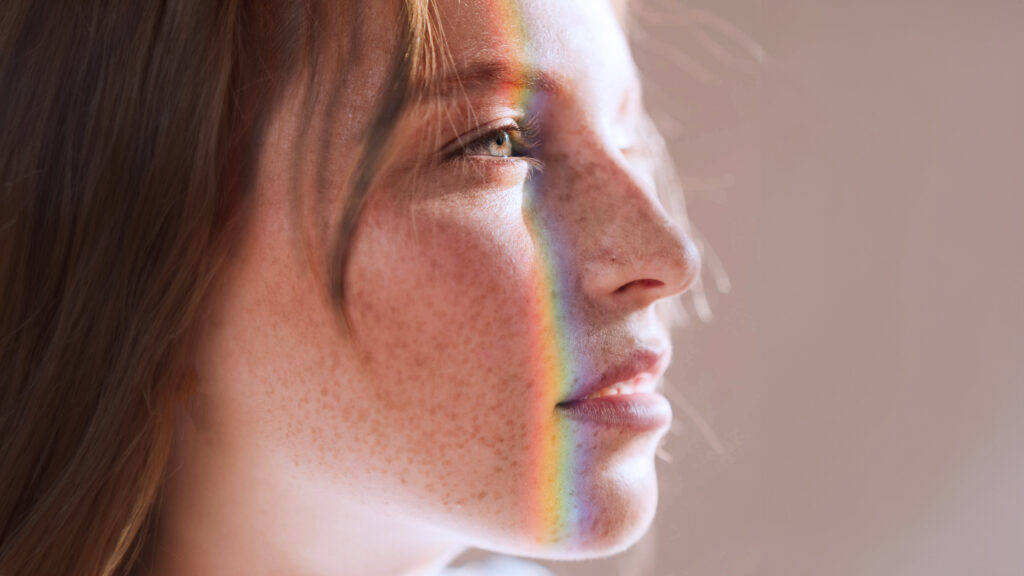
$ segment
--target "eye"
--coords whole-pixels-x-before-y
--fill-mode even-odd
[[[506,120],[500,124],[482,128],[458,138],[445,146],[441,156],[447,160],[460,160],[519,159],[531,162],[536,161],[537,146],[539,142],[537,125],[530,119],[524,120]]]
[[[462,155],[479,156],[487,156],[499,158],[506,158],[524,155],[521,133],[518,129],[504,128],[491,131],[465,146],[462,151]]]
[[[540,134],[536,123],[530,119],[507,119],[499,123],[481,127],[450,142],[442,148],[441,159],[442,163],[451,166],[459,165],[472,166],[476,169],[486,171],[494,178],[498,172],[512,170],[521,178],[543,169],[543,165],[539,158],[540,150]]]

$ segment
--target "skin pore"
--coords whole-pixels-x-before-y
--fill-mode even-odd
[[[345,279],[347,330],[339,325],[336,306],[327,293],[330,250],[362,131],[369,121],[390,60],[398,8],[381,1],[368,10],[366,52],[350,69],[342,111],[326,119],[319,109],[306,124],[301,85],[291,91],[268,125],[249,212],[235,253],[220,274],[205,309],[196,362],[197,394],[183,416],[167,483],[154,559],[155,574],[435,574],[467,546],[532,557],[583,558],[618,552],[641,536],[654,514],[657,496],[653,454],[666,427],[645,431],[568,420],[554,404],[640,352],[664,357],[670,352],[667,332],[654,313],[654,303],[687,290],[699,271],[696,247],[660,206],[652,182],[651,165],[641,141],[644,119],[636,73],[612,5],[592,0],[485,2],[440,0],[437,16],[461,83],[447,81],[408,108],[395,130],[359,223]],[[311,126],[325,128],[330,145],[322,149],[304,139]],[[547,373],[564,376],[553,391]]]

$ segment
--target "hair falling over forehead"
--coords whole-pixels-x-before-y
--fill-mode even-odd
[[[344,315],[345,286],[344,281],[352,244],[363,208],[384,154],[388,140],[409,102],[422,95],[420,91],[448,62],[443,35],[438,18],[436,5],[430,0],[403,0],[400,20],[399,49],[395,51],[390,68],[389,80],[383,92],[384,97],[370,125],[348,193],[333,247],[329,269],[330,294],[340,313]],[[330,107],[339,106],[337,99],[331,98]],[[334,110],[328,110],[326,116],[330,118]],[[349,57],[358,56],[354,49]]]

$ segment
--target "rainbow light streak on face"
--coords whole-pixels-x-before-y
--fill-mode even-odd
[[[557,219],[542,218],[543,175],[535,172],[524,186],[523,212],[533,234],[538,263],[534,271],[532,313],[534,349],[537,353],[532,376],[536,387],[533,407],[531,453],[527,455],[533,471],[529,483],[532,492],[526,518],[530,532],[538,544],[564,544],[579,536],[577,529],[586,512],[581,500],[583,487],[579,485],[586,464],[569,420],[556,413],[556,404],[565,398],[575,378],[572,344],[571,308],[565,298],[570,292],[568,271],[572,269],[564,236],[556,229]],[[519,77],[527,77],[530,64],[528,29],[517,2],[502,2],[497,9],[501,27],[515,45],[524,49],[519,59],[524,69],[515,71]],[[528,116],[536,112],[543,100],[527,88],[511,88],[511,101]]]
[[[574,537],[580,518],[582,492],[577,484],[585,470],[570,421],[556,413],[556,404],[565,398],[574,377],[571,328],[565,294],[566,267],[560,257],[558,234],[540,222],[535,194],[538,178],[528,184],[524,200],[524,214],[537,224],[533,229],[538,261],[533,281],[534,295],[535,349],[538,353],[534,370],[534,381],[537,385],[535,398],[531,463],[533,467],[533,483],[534,491],[529,518],[532,533],[540,543],[564,543]]]

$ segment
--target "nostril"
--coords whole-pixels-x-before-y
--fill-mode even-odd
[[[665,283],[659,280],[653,279],[642,279],[638,280],[632,281],[621,286],[614,291],[617,293],[621,293],[633,287],[644,289],[650,289],[659,288],[665,285]]]

